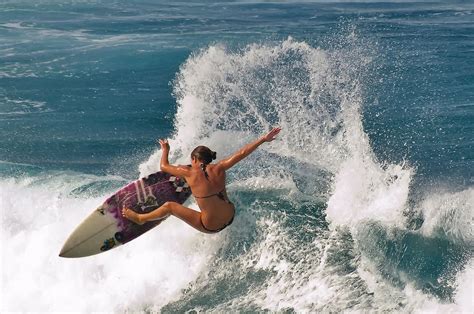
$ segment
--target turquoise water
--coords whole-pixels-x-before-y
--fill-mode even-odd
[[[474,191],[473,187],[474,71],[474,5],[467,2],[340,3],[336,2],[191,2],[137,1],[5,1],[0,4],[0,204],[2,215],[2,311],[160,311],[165,312],[204,311],[287,311],[291,312],[392,311],[468,312],[472,307]],[[229,172],[229,194],[239,208],[234,224],[218,235],[202,235],[175,218],[125,247],[87,259],[67,260],[56,257],[64,241],[77,224],[106,197],[129,181],[157,170],[161,153],[155,145],[156,138],[170,138],[173,163],[188,163],[189,153],[197,144],[209,145],[222,158],[274,125],[284,128],[278,140],[266,145]]]

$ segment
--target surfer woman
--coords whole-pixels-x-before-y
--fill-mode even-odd
[[[123,208],[122,215],[132,221],[138,224],[142,224],[148,221],[158,220],[173,215],[181,219],[199,231],[206,233],[218,233],[233,222],[235,211],[235,206],[228,198],[225,185],[226,175],[226,171],[253,152],[259,146],[264,143],[273,141],[282,128],[273,128],[270,132],[251,143],[247,144],[231,156],[216,163],[211,163],[216,157],[216,153],[212,151],[207,147],[201,146],[196,147],[191,154],[191,166],[177,166],[169,163],[168,158],[170,147],[167,140],[159,140],[160,145],[162,150],[162,154],[160,166],[161,170],[175,176],[185,178],[191,189],[201,212],[193,210],[175,202],[167,202],[152,212],[144,214],[139,214],[128,208]]]

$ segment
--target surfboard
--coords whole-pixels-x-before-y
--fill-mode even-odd
[[[162,223],[165,219],[147,222],[143,225],[139,225],[122,216],[122,208],[126,206],[138,213],[148,213],[159,207],[167,201],[173,201],[182,204],[190,197],[191,191],[185,180],[160,171],[132,182],[128,184],[109,197],[96,209],[73,231],[64,244],[59,254],[62,257],[75,258],[89,256],[105,252],[129,242]]]

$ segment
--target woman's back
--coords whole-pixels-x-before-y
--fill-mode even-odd
[[[208,164],[203,171],[200,167],[192,167],[190,174],[186,179],[201,210],[202,218],[203,223],[210,229],[215,229],[229,221],[233,217],[235,208],[228,198],[225,186],[226,173],[224,169],[217,164]],[[208,218],[212,216],[212,220]]]
[[[225,170],[220,167],[216,164],[208,164],[205,169],[205,173],[201,168],[193,167],[192,166],[190,176],[186,178],[187,181],[191,188],[194,195],[199,196],[203,196],[215,193],[221,190],[225,187],[226,175]]]

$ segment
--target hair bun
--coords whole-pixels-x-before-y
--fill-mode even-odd
[[[215,154],[217,153],[204,146],[198,146],[193,150],[191,154],[191,158],[196,158],[200,161],[206,164],[208,164],[212,162],[212,160],[215,160],[217,155]]]

